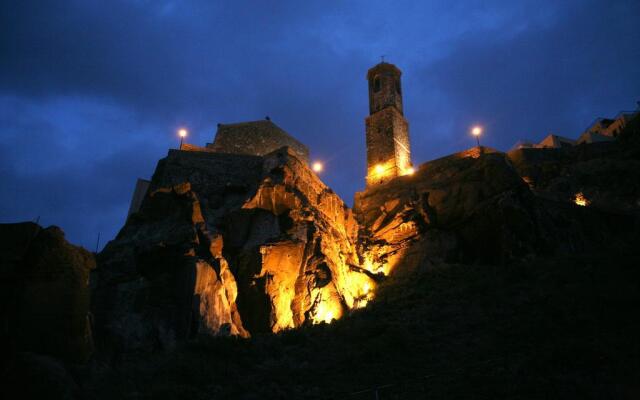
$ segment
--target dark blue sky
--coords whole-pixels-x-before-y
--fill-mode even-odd
[[[97,233],[110,240],[123,224],[136,177],[150,177],[158,160],[179,143],[174,132],[181,125],[190,128],[189,142],[202,145],[213,140],[216,124],[261,119],[266,115],[311,148],[313,158],[327,161],[323,179],[351,204],[354,192],[362,188],[365,165],[364,119],[368,112],[365,73],[383,54],[403,70],[405,114],[409,122],[414,163],[421,163],[474,145],[467,129],[476,122],[485,126],[484,144],[507,151],[518,139],[540,140],[550,132],[575,138],[596,116],[611,116],[622,110],[635,109],[640,96],[640,1],[354,1],[344,2],[268,1],[240,2],[138,0],[126,1],[19,1],[0,3],[0,222],[40,219],[42,225],[59,224],[72,242],[94,249]]]

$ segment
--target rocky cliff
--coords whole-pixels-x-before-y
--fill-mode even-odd
[[[7,356],[2,358],[0,392],[5,398],[19,391],[25,398],[76,398],[81,392],[88,398],[174,398],[178,396],[248,398],[323,398],[353,393],[354,377],[374,389],[391,380],[397,389],[417,379],[421,382],[404,398],[467,396],[483,386],[492,393],[530,394],[556,380],[559,387],[588,387],[595,399],[635,387],[637,352],[638,271],[640,232],[640,123],[636,118],[615,141],[555,149],[525,149],[504,153],[481,146],[423,164],[412,173],[356,194],[353,211],[286,147],[262,156],[220,153],[194,146],[171,151],[158,164],[139,210],[131,214],[119,234],[96,256],[67,242],[61,229],[28,223],[0,225],[0,331]],[[149,352],[173,347],[187,341],[175,352]],[[354,314],[329,328],[324,324]],[[519,384],[504,387],[504,376]],[[290,385],[293,373],[304,383]],[[255,338],[246,342],[221,337]],[[429,386],[420,380],[428,372]],[[487,380],[486,370],[499,381]],[[559,366],[548,375],[549,365]]]
[[[139,212],[132,215],[116,238],[108,244],[98,258],[99,268],[95,278],[95,313],[99,340],[108,347],[123,349],[167,348],[179,340],[200,334],[249,336],[260,332],[275,332],[309,323],[330,322],[352,309],[365,304],[375,283],[370,272],[360,269],[361,262],[356,251],[357,226],[351,210],[301,162],[284,148],[264,157],[192,151],[170,151],[168,156],[159,162],[148,193]]]
[[[602,149],[604,144],[592,144],[576,150],[555,149],[545,150],[532,149],[530,153],[505,154],[488,148],[476,148],[423,164],[414,175],[400,177],[386,184],[355,195],[355,210],[360,226],[360,253],[377,268],[393,270],[398,264],[407,269],[427,258],[464,263],[503,263],[532,256],[544,254],[584,252],[636,232],[640,195],[636,169],[631,168],[639,161],[621,159],[619,152]],[[526,171],[545,171],[547,181],[573,181],[559,194],[552,189],[553,184],[534,184]],[[575,198],[581,189],[590,194],[595,192],[594,187],[598,187],[599,201],[587,204],[576,204]],[[572,163],[571,153],[587,151],[602,155],[584,164],[576,160]],[[542,167],[533,160],[556,160],[555,170]],[[559,166],[560,160],[565,167],[574,171],[574,176],[567,176]],[[626,166],[620,174],[619,165]],[[604,201],[616,198],[620,201]]]
[[[52,388],[85,390],[91,397],[104,391],[104,398],[121,397],[138,384],[128,382],[117,395],[107,388],[121,381],[119,367],[154,374],[148,351],[171,348],[186,341],[228,357],[206,373],[192,372],[207,377],[204,392],[209,393],[210,371],[226,371],[231,356],[236,376],[244,376],[247,360],[235,356],[233,348],[261,361],[251,376],[262,376],[275,365],[296,372],[306,358],[315,359],[306,369],[314,383],[317,378],[316,365],[331,365],[335,357],[348,366],[344,353],[366,342],[369,350],[359,356],[362,362],[376,361],[372,350],[413,339],[420,346],[425,336],[434,349],[413,355],[413,346],[404,353],[402,360],[413,357],[416,368],[442,344],[439,338],[462,331],[471,338],[489,318],[477,301],[490,303],[505,327],[515,318],[512,303],[531,310],[533,319],[555,327],[554,315],[580,313],[594,318],[588,293],[595,291],[621,309],[633,308],[636,290],[632,282],[624,290],[626,298],[618,301],[615,291],[633,275],[640,234],[640,180],[637,174],[640,143],[632,140],[594,144],[567,149],[530,150],[503,153],[487,148],[475,148],[423,164],[413,173],[357,193],[353,211],[286,147],[264,156],[219,153],[192,148],[171,151],[158,164],[140,209],[131,215],[122,229],[97,257],[97,269],[91,253],[67,243],[58,227],[44,229],[32,223],[0,225],[2,278],[2,333],[13,354],[3,362],[4,380],[20,387],[34,374],[49,377],[39,393],[51,393]],[[318,356],[331,340],[328,328],[305,329],[312,325],[333,322],[367,305],[378,296],[378,303],[335,327],[345,339],[328,360]],[[95,342],[100,361],[108,360],[104,371],[75,370],[56,361],[86,362]],[[295,363],[262,348],[268,342],[299,353]],[[597,280],[608,279],[607,260],[621,264],[612,271],[611,287],[599,287]],[[574,280],[581,284],[580,305],[562,296],[574,290]],[[309,336],[320,346],[310,350],[295,341]],[[426,291],[433,283],[443,294],[438,303]],[[367,369],[367,376],[390,369],[381,362]],[[232,378],[224,391],[233,398],[239,387]],[[274,394],[257,380],[249,391]],[[434,329],[451,319],[451,329],[434,336]],[[261,338],[245,341],[206,338],[222,336]],[[466,287],[464,306],[453,306],[460,300],[457,287]],[[480,296],[469,277],[486,283]],[[424,310],[428,323],[413,315],[412,307]],[[457,271],[459,280],[448,281],[448,271]],[[307,388],[286,388],[297,396]],[[91,270],[91,310],[89,314],[89,274]],[[487,355],[497,347],[488,339]],[[90,383],[74,385],[87,374]],[[572,311],[557,308],[568,301]],[[545,290],[557,298],[549,304]],[[394,308],[388,308],[389,298],[396,299]],[[533,287],[532,276],[544,287]],[[526,333],[520,340],[530,346]],[[404,370],[396,359],[394,369]],[[286,331],[284,335],[260,335]],[[510,287],[517,276],[518,288]],[[590,260],[597,260],[596,272]]]
[[[286,147],[262,157],[176,149],[158,164],[140,211],[132,215],[115,240],[109,243],[98,258],[99,267],[94,280],[94,308],[98,338],[105,347],[124,350],[172,347],[176,342],[202,334],[248,336],[334,320],[372,300],[377,284],[393,271],[409,271],[428,260],[470,264],[500,264],[541,255],[585,252],[637,234],[638,194],[635,152],[622,151],[618,144],[602,143],[570,149],[520,151],[507,154],[487,148],[476,148],[423,164],[416,172],[357,194],[353,211]],[[583,192],[593,200],[587,204],[576,202],[576,195]]]

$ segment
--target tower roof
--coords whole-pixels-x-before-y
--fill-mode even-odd
[[[390,72],[396,75],[401,76],[401,70],[394,65],[383,61],[368,70],[366,78],[369,80],[376,74],[383,72]]]

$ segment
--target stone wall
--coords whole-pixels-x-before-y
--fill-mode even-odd
[[[144,179],[138,178],[135,186],[131,201],[129,210],[127,215],[127,219],[132,214],[138,211],[146,194],[148,190],[150,185],[150,181]]]
[[[408,128],[408,124],[404,117],[394,107],[389,107],[366,118],[367,170],[367,176],[366,181],[368,186],[382,183],[402,174],[411,166],[410,148]]]
[[[411,173],[411,160],[408,124],[402,113],[402,98],[400,84],[400,70],[391,64],[381,63],[368,70],[370,114],[366,119],[367,172],[366,181],[367,187],[384,183],[397,176]]]
[[[299,159],[307,163],[309,159],[309,151],[307,147],[269,120],[256,121],[232,124],[219,124],[215,139],[213,143],[206,146],[216,152],[239,154],[246,154],[262,156],[272,152],[284,146],[290,147]]]

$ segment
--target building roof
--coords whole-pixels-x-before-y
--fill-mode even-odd
[[[615,138],[601,134],[601,133],[586,131],[581,135],[577,141],[578,144],[585,143],[594,143],[598,142],[611,141],[615,140]]]
[[[381,62],[368,70],[366,77],[367,80],[369,80],[376,74],[382,72],[389,72],[396,75],[400,76],[402,74],[401,70],[394,65],[386,62]]]

